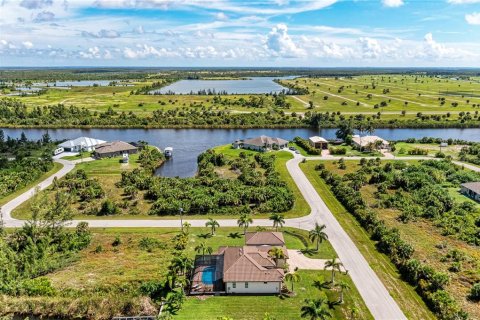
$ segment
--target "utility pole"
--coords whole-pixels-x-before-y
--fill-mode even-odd
[[[181,228],[182,234],[184,230],[183,229],[183,209],[181,206],[179,209],[180,219],[181,224]]]

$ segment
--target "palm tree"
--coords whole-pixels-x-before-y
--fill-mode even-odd
[[[182,275],[186,274],[187,269],[191,268],[193,267],[193,263],[191,259],[185,256],[181,255],[179,256],[174,256],[171,263],[170,268],[170,269],[179,273]]]
[[[277,266],[278,268],[278,261],[285,258],[285,255],[282,249],[278,247],[274,247],[268,251],[269,256],[274,259]]]
[[[343,281],[339,281],[336,286],[340,288],[340,297],[339,302],[342,303],[344,302],[344,291],[350,289],[350,285],[347,282]]]
[[[326,229],[326,224],[320,225],[317,222],[314,229],[309,231],[309,237],[310,241],[315,242],[316,242],[316,251],[320,250],[319,249],[319,244],[328,239],[328,235],[322,230]]]
[[[211,247],[207,247],[206,243],[205,242],[201,242],[200,244],[195,247],[195,251],[200,254],[201,252],[202,256],[202,259],[204,259],[205,253],[208,249],[212,250]]]
[[[209,219],[205,224],[206,227],[210,227],[211,229],[211,234],[214,235],[217,227],[220,227],[219,222],[211,218],[209,218]]]
[[[323,320],[328,319],[332,317],[332,315],[328,309],[328,305],[326,299],[322,297],[318,299],[305,299],[305,304],[301,308],[301,318],[308,318],[311,320]]]
[[[249,215],[245,213],[241,215],[237,221],[237,223],[239,227],[243,227],[244,231],[244,235],[245,235],[247,230],[249,226],[253,221],[253,220],[250,215]]]
[[[278,230],[278,228],[283,226],[285,222],[283,215],[278,213],[274,213],[268,218],[273,221],[273,227],[274,227],[277,232]]]
[[[341,267],[344,265],[336,258],[332,258],[332,259],[325,262],[325,264],[324,269],[331,268],[332,274],[332,281],[331,279],[332,285],[335,285],[335,273],[336,271],[341,272]]]
[[[296,272],[292,273],[291,274],[290,272],[285,275],[285,280],[290,282],[291,284],[291,291],[294,292],[294,282],[298,282],[302,279],[301,278],[300,274]]]
[[[191,226],[191,224],[187,221],[183,223],[183,225],[184,233],[187,234],[189,233],[189,229]]]

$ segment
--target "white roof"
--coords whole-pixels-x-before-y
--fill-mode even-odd
[[[374,143],[379,140],[382,141],[383,144],[388,145],[389,143],[389,142],[377,136],[365,136],[361,137],[357,135],[353,135],[352,139],[356,144],[361,146],[363,147],[369,145],[370,143]]]
[[[314,143],[323,142],[326,142],[324,143],[328,142],[327,140],[322,137],[316,136],[312,136],[314,137],[311,137],[308,139]]]
[[[60,146],[58,147],[71,148],[75,146],[79,146],[86,147],[86,148],[95,146],[106,142],[107,141],[86,137],[80,137],[75,139],[66,141],[58,145]]]

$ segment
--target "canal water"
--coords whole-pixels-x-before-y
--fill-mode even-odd
[[[237,139],[242,139],[254,137],[261,135],[266,135],[290,140],[297,136],[306,138],[310,136],[317,135],[330,139],[335,138],[336,129],[324,129],[293,128],[289,129],[49,129],[48,131],[52,139],[56,140],[69,139],[86,136],[108,141],[119,140],[130,142],[142,140],[163,149],[168,146],[173,147],[173,157],[157,170],[157,174],[172,177],[177,176],[184,177],[193,176],[197,170],[196,159],[200,153],[212,147],[230,143]],[[377,129],[374,134],[388,140],[401,140],[409,138],[435,137],[445,139],[449,138],[480,142],[480,129],[474,128],[462,129],[448,128],[446,129]],[[46,129],[3,129],[6,137],[19,138],[22,131],[26,133],[27,138],[37,140],[45,133]]]

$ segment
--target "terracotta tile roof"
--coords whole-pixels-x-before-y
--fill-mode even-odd
[[[246,245],[251,246],[249,245],[255,246],[260,245],[281,246],[285,245],[284,236],[283,238],[283,233],[279,232],[247,232],[245,236],[246,241]]]
[[[135,150],[138,149],[134,146],[128,143],[121,141],[112,141],[114,142],[109,142],[101,144],[96,147],[95,152],[99,154],[108,153],[119,152],[131,150]]]
[[[255,247],[229,247],[225,248],[221,248],[219,252],[223,252],[224,261],[223,270],[223,282],[251,282],[282,281],[284,276],[284,271],[280,268],[275,268],[274,262],[266,255],[256,250]]]

